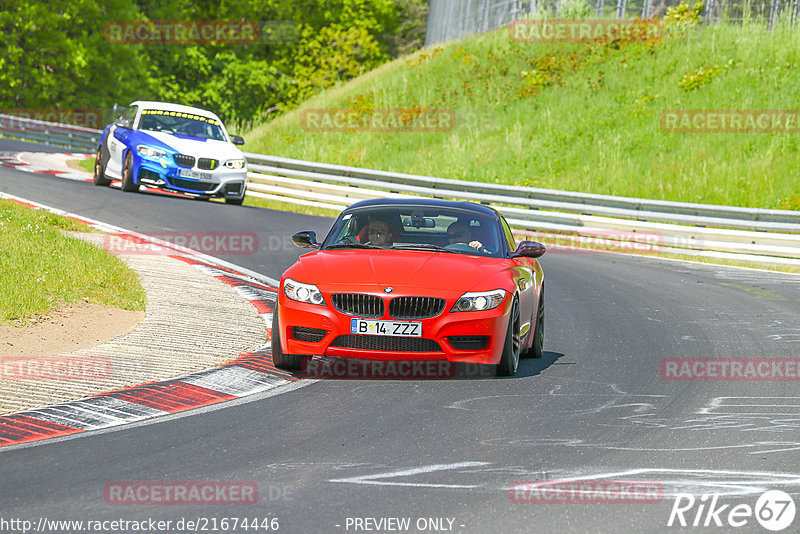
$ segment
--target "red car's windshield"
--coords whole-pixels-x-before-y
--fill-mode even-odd
[[[364,207],[344,213],[336,222],[323,246],[327,249],[344,248],[367,248],[428,250],[497,257],[503,257],[498,222],[489,216],[465,210],[424,206]]]

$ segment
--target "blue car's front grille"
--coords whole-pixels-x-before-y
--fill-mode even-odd
[[[195,158],[192,156],[181,154],[175,154],[173,157],[176,163],[180,166],[190,168],[194,166],[195,162]]]
[[[217,168],[219,162],[215,159],[207,158],[198,158],[198,168],[205,170],[213,170]]]

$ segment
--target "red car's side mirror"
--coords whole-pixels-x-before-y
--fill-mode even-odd
[[[304,231],[296,233],[292,236],[292,240],[295,245],[300,248],[319,248],[320,244],[316,242],[316,235],[314,231]]]
[[[540,243],[532,241],[524,241],[519,244],[516,251],[510,256],[513,258],[518,257],[540,258],[546,251],[546,247]]]

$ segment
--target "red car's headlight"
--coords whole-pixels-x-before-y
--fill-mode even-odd
[[[311,284],[304,284],[288,278],[284,281],[284,293],[289,299],[301,302],[325,306],[325,303],[321,293],[315,285]]]
[[[466,293],[458,299],[451,312],[482,311],[493,309],[500,305],[505,297],[506,291],[501,289],[484,292],[470,292]]]

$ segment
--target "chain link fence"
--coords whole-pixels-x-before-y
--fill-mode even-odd
[[[460,39],[469,35],[481,33],[507,25],[521,18],[532,11],[531,6],[535,6],[536,0],[430,0],[429,5],[426,39],[426,46],[449,40]]]
[[[645,19],[664,15],[668,7],[677,6],[681,0],[429,0],[429,10],[425,45],[429,46],[445,41],[459,39],[499,28],[525,17],[542,18],[577,19],[593,18],[604,19]],[[800,0],[706,0],[703,16],[704,21],[709,24],[724,22],[741,23],[754,22],[766,24],[767,29],[771,29],[781,22],[788,23],[796,29],[800,18]]]

